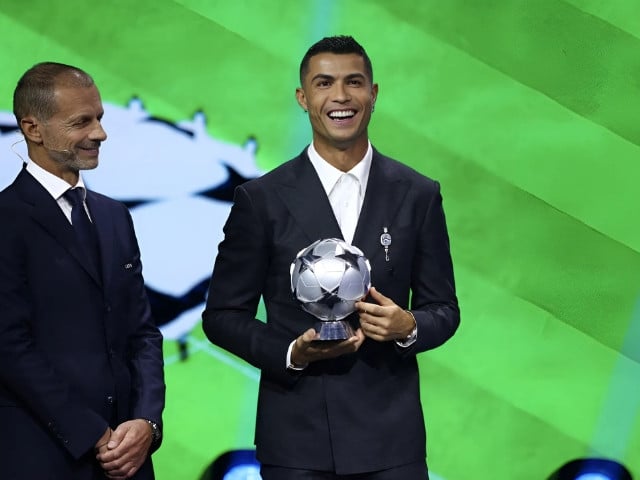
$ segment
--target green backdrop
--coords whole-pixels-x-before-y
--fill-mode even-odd
[[[590,455],[615,458],[640,475],[640,127],[640,4],[633,0],[364,0],[304,1],[124,0],[104,1],[0,0],[0,110],[11,111],[11,95],[18,77],[37,61],[54,60],[81,66],[95,77],[104,101],[123,106],[136,94],[152,114],[177,121],[204,110],[212,136],[240,145],[252,134],[258,141],[257,163],[265,171],[296,155],[310,139],[308,121],[293,99],[299,61],[309,45],[325,35],[351,33],[369,51],[380,92],[369,134],[378,149],[441,181],[462,311],[461,329],[445,347],[420,355],[423,402],[427,420],[430,469],[446,480],[542,479],[569,459]],[[252,447],[258,371],[208,343],[198,327],[189,339],[190,359],[180,362],[173,342],[166,344],[167,405],[164,447],[154,456],[159,480],[196,479],[215,457],[228,449]],[[13,154],[2,150],[0,158],[4,162]],[[177,157],[174,175],[180,175],[181,163]]]

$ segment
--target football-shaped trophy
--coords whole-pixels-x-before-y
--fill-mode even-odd
[[[317,240],[298,253],[290,268],[291,290],[303,309],[319,319],[314,328],[318,334],[318,340],[327,341],[347,339],[355,333],[349,323],[343,319],[355,311],[355,303],[367,295],[371,285],[371,268],[368,260],[360,249],[336,238]]]

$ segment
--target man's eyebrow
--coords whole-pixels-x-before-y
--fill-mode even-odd
[[[332,75],[320,73],[312,77],[311,81],[314,81],[319,79],[326,80],[332,80],[336,78]]]
[[[319,79],[324,80],[335,80],[336,77],[332,75],[323,73],[317,73],[311,80],[312,82]],[[361,72],[355,72],[344,75],[345,80],[346,79],[361,78],[366,78],[365,74]]]
[[[88,113],[83,112],[81,113],[74,114],[70,116],[65,120],[67,124],[70,124],[89,119],[93,117],[94,116]]]

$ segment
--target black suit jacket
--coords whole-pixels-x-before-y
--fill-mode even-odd
[[[455,331],[460,321],[439,184],[374,150],[367,189],[353,242],[371,261],[373,286],[405,309],[410,304],[418,325],[418,341],[405,349],[392,342],[380,343],[367,338],[357,353],[336,359],[313,363],[299,373],[285,369],[286,352],[291,341],[315,323],[316,319],[302,310],[291,294],[289,268],[298,251],[320,238],[341,237],[341,232],[320,181],[305,152],[262,177],[238,187],[214,269],[203,325],[209,339],[261,369],[256,431],[257,456],[260,462],[296,468],[331,470],[344,474],[372,471],[424,460],[426,453],[425,431],[420,399],[416,353],[442,345]],[[392,237],[388,262],[379,239],[385,226]],[[261,294],[267,310],[267,323],[254,319]],[[357,325],[357,313],[349,318]]]
[[[98,232],[102,259],[102,276],[83,256],[71,225],[53,198],[24,168],[13,183],[0,193],[0,222],[3,232],[0,236],[0,426],[0,477],[9,479],[90,479],[95,469],[93,446],[109,425],[114,428],[123,421],[135,418],[147,418],[160,423],[164,402],[164,384],[160,333],[152,321],[143,282],[139,251],[130,215],[124,205],[92,191],[87,192],[87,204]],[[154,478],[149,459],[135,478],[146,479]]]

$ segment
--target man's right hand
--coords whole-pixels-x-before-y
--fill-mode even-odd
[[[317,333],[312,327],[297,338],[293,346],[291,353],[291,360],[294,365],[305,365],[315,361],[332,358],[355,352],[360,348],[365,338],[362,331],[359,327],[353,336],[340,342],[321,342],[317,341]]]

